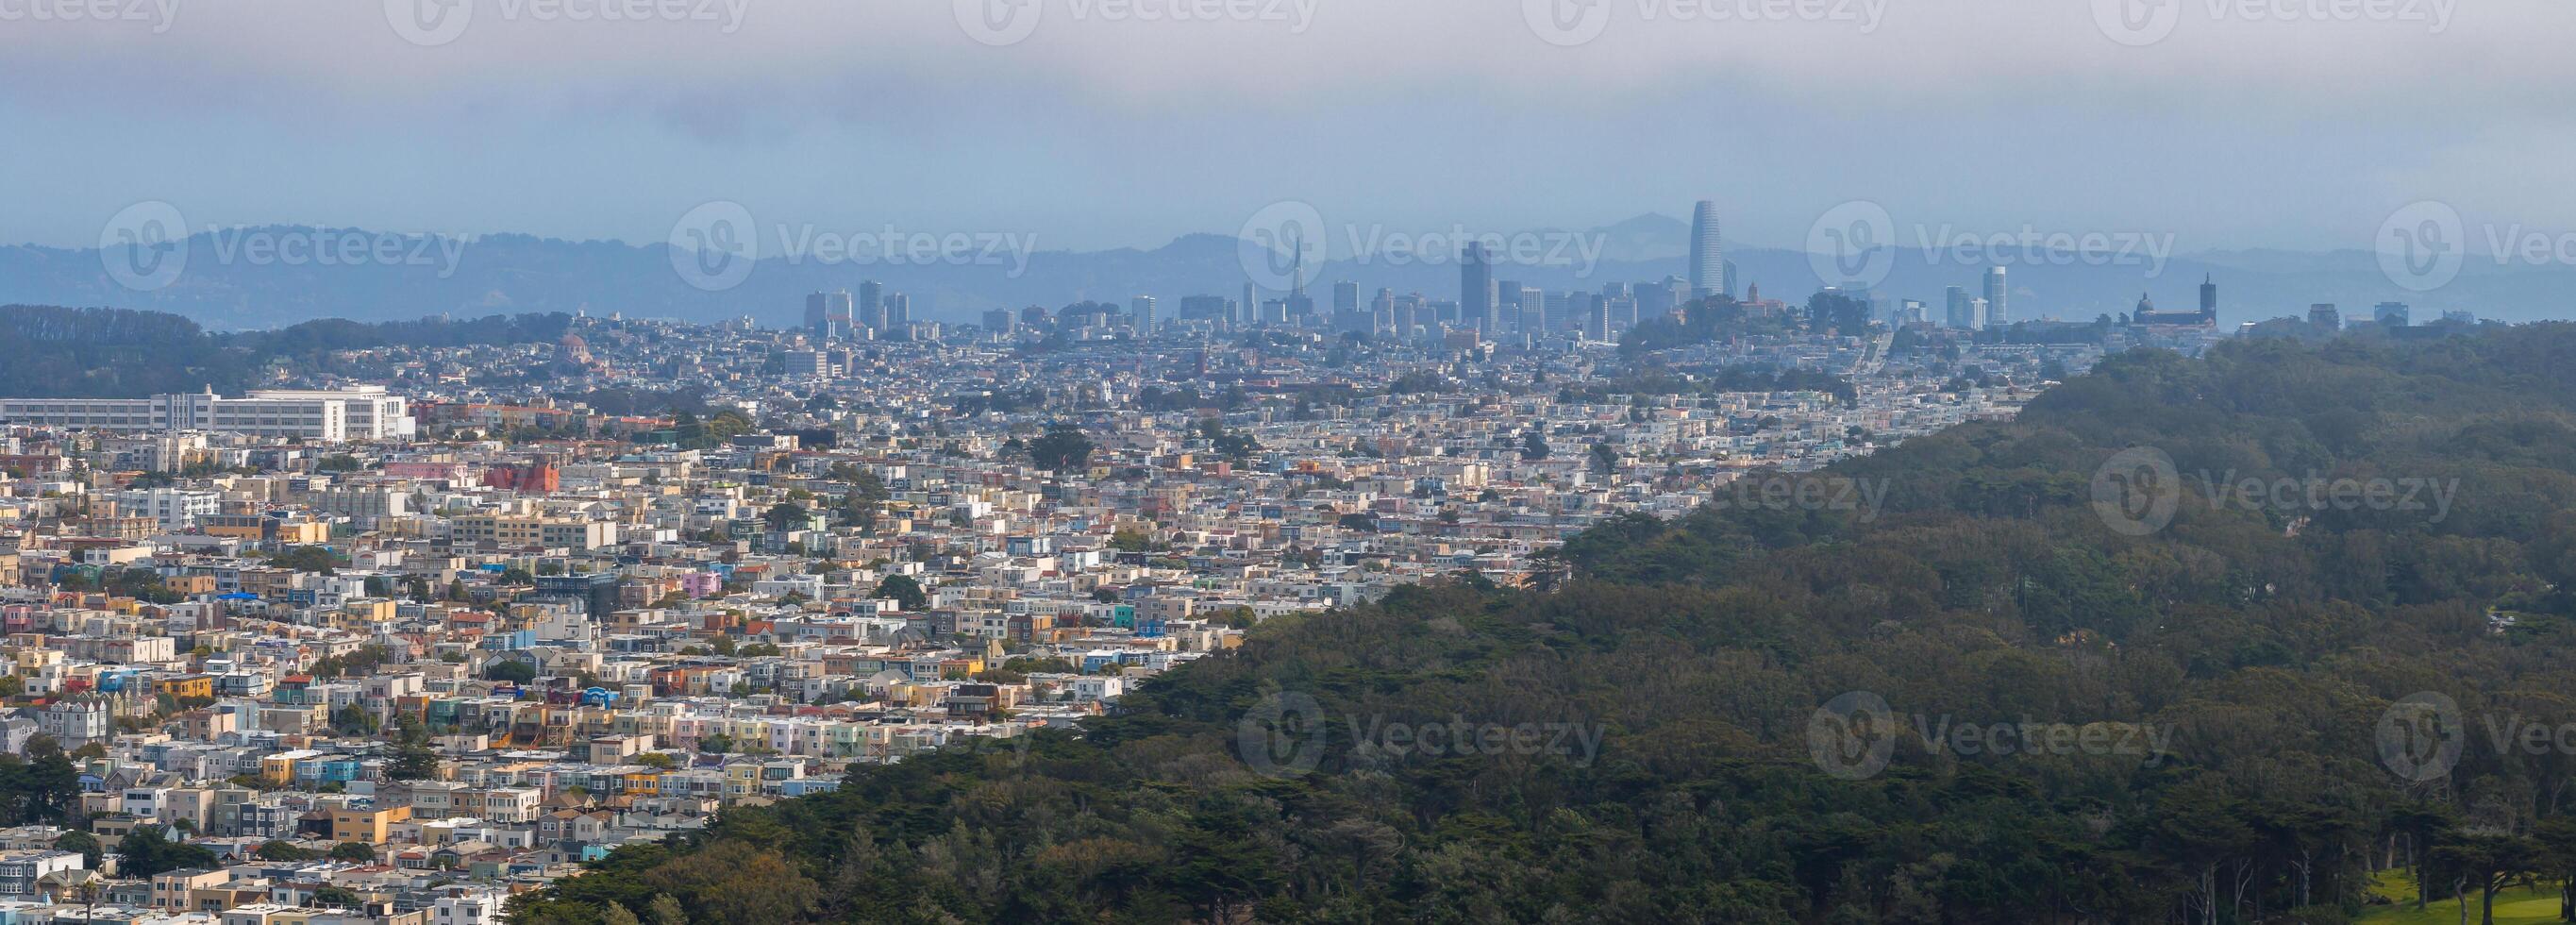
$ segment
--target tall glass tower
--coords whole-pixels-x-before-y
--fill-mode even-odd
[[[1500,317],[1496,300],[1496,289],[1492,274],[1492,252],[1481,242],[1471,242],[1461,250],[1461,292],[1460,309],[1462,322],[1472,326],[1488,336],[1500,333]]]
[[[1697,299],[1721,294],[1731,296],[1727,282],[1720,235],[1720,224],[1715,200],[1704,200],[1697,203],[1694,210],[1689,265],[1691,297]]]
[[[2011,316],[2008,305],[2008,288],[2006,267],[1994,266],[1986,269],[1983,280],[1984,296],[1988,306],[1986,324],[1993,326],[2005,326],[2011,324]]]

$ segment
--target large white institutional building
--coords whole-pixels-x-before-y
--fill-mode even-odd
[[[211,392],[161,395],[142,399],[36,398],[0,400],[0,423],[81,428],[128,432],[181,431],[215,431],[331,442],[409,438],[415,429],[404,397],[388,394],[382,386],[361,386],[338,390],[256,390],[241,398],[226,398]]]

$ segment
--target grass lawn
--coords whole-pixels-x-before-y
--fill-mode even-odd
[[[2459,906],[2451,900],[2434,900],[2420,914],[2412,907],[2413,885],[2401,872],[2389,872],[2381,876],[2371,889],[2372,893],[2400,903],[2398,907],[2371,906],[2357,921],[2366,925],[2459,925]],[[2558,897],[2554,887],[2533,890],[2509,889],[2497,894],[2494,919],[2501,925],[2547,925],[2558,922]],[[2473,925],[2481,921],[2477,901],[2471,899],[2468,922]]]

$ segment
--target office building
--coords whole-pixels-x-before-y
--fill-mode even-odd
[[[1994,326],[2008,326],[2012,320],[2010,313],[2007,274],[2006,268],[1999,266],[1986,268],[1983,281],[1984,296],[1988,310],[1986,317],[1987,323]]]
[[[1130,307],[1132,328],[1139,338],[1149,337],[1154,331],[1155,321],[1156,299],[1151,296],[1138,295],[1132,298]]]
[[[1982,320],[1977,313],[1977,303],[1982,303],[1983,299],[1972,299],[1963,287],[1952,286],[1945,289],[1946,318],[1945,322],[1947,327],[1966,330],[1978,329]]]
[[[1720,225],[1716,201],[1702,200],[1694,208],[1689,259],[1690,298],[1701,299],[1720,294],[1731,295],[1732,290],[1727,278],[1727,267],[1723,256]]]
[[[830,371],[830,365],[824,352],[812,350],[786,351],[783,356],[785,374],[790,376],[816,378],[828,376]]]
[[[807,297],[806,310],[807,328],[812,335],[821,340],[834,340],[846,337],[853,324],[852,295],[846,291],[813,293]]]
[[[1178,305],[1178,318],[1183,320],[1227,322],[1234,319],[1238,311],[1236,303],[1232,300],[1221,296],[1209,295],[1183,296]]]
[[[1492,253],[1483,243],[1470,243],[1463,248],[1461,258],[1461,298],[1459,302],[1462,322],[1489,335],[1499,333],[1501,326],[1496,284],[1492,274]]]
[[[387,394],[382,386],[364,386],[340,390],[257,390],[242,398],[224,398],[212,392],[161,395],[145,399],[0,399],[0,423],[81,428],[121,432],[208,431],[331,442],[409,438],[415,429],[404,397]]]
[[[2402,328],[2411,325],[2411,307],[2405,302],[2381,302],[2374,307],[2374,320],[2383,327]]]
[[[861,283],[854,308],[856,324],[876,332],[882,332],[888,328],[882,285],[876,281],[868,280]]]

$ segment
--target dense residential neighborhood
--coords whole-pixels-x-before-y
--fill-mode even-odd
[[[275,364],[249,393],[1,400],[0,607],[9,661],[0,838],[0,921],[480,925],[506,902],[622,845],[702,828],[717,812],[836,788],[846,770],[950,745],[1005,750],[1034,728],[1070,728],[1161,671],[1228,652],[1260,620],[1377,600],[1401,584],[1442,579],[1541,587],[1559,577],[1549,548],[1609,516],[1675,516],[1708,504],[1871,505],[1869,486],[1786,490],[1767,481],[1970,420],[2009,417],[2042,383],[2091,366],[2101,344],[2009,344],[1918,328],[1864,338],[1791,331],[1689,340],[1641,357],[1573,328],[1494,339],[1448,324],[1403,335],[1137,312],[1089,303],[958,327],[822,316],[800,330],[573,317],[557,341],[342,350],[310,368]]]

